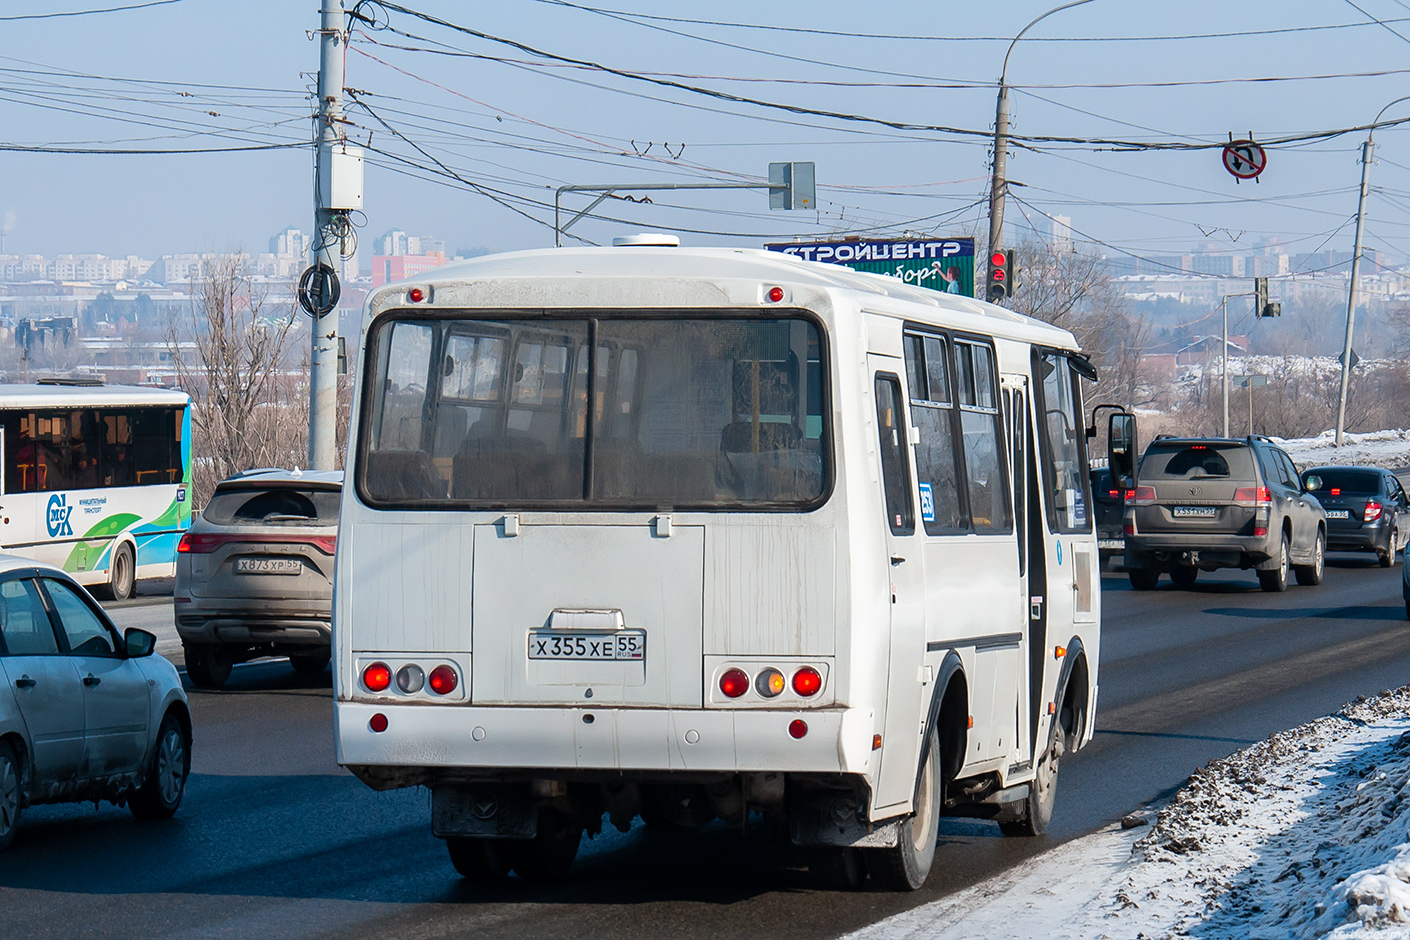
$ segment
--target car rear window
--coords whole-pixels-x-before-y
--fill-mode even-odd
[[[1332,495],[1332,490],[1340,490],[1336,495],[1349,494],[1377,494],[1380,490],[1380,477],[1377,472],[1370,470],[1344,469],[1317,469],[1306,472],[1304,481],[1310,491],[1316,494]]]
[[[337,525],[340,496],[338,491],[289,487],[270,487],[257,489],[244,488],[223,490],[218,488],[202,513],[202,518],[217,525]]]
[[[1141,480],[1185,480],[1210,477],[1252,481],[1256,478],[1252,453],[1249,447],[1243,444],[1189,443],[1158,443],[1151,444],[1144,455],[1139,474]]]

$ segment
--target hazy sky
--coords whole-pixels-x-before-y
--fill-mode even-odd
[[[684,244],[754,244],[780,237],[841,232],[962,234],[985,226],[989,148],[984,137],[891,128],[733,102],[544,58],[368,3],[379,27],[354,36],[345,79],[372,111],[349,102],[350,136],[372,146],[365,185],[364,245],[391,227],[442,237],[449,248],[550,246],[552,188],[567,183],[714,181],[762,177],[770,160],[816,161],[820,212],[770,212],[763,192],[653,193],[651,206],[609,200],[597,210],[624,222],[583,220],[573,232],[595,242],[646,229],[681,229]],[[1014,50],[1009,68],[1015,134],[1192,143],[1248,135],[1265,139],[1367,124],[1384,104],[1410,91],[1410,5],[1400,0],[1184,0],[1175,4],[1097,0],[1044,19]],[[695,2],[597,0],[611,12],[815,30],[802,32],[603,15],[548,0],[502,0],[496,4],[409,0],[404,4],[440,19],[571,59],[748,98],[898,122],[990,131],[1006,39],[1051,2]],[[0,9],[0,143],[168,150],[308,140],[318,7],[314,0],[191,0],[103,15],[25,20],[5,17],[121,5],[141,0],[12,0]],[[1363,132],[1272,149],[1262,182],[1235,184],[1215,150],[1114,152],[1099,145],[1046,144],[1012,150],[1010,227],[1059,213],[1108,254],[1176,252],[1206,243],[1234,251],[1275,236],[1297,251],[1350,247]],[[264,251],[268,237],[288,224],[311,228],[311,153],[299,150],[161,156],[0,153],[0,201],[7,252],[141,254],[235,248]],[[1410,129],[1378,131],[1367,244],[1400,256],[1410,250]],[[1163,41],[1134,38],[1272,29],[1276,34]],[[484,187],[540,221],[533,221],[470,189]],[[1367,22],[1368,13],[1390,24],[1337,29],[1302,28]],[[1234,79],[1339,76],[1293,81],[1229,82]],[[1410,118],[1409,100],[1386,115]]]

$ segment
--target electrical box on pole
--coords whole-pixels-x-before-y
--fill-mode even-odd
[[[816,171],[814,162],[769,163],[769,193],[771,210],[806,210],[816,208]]]
[[[361,148],[340,141],[321,153],[318,162],[318,175],[319,195],[324,209],[339,211],[361,210],[363,198],[363,152]]]

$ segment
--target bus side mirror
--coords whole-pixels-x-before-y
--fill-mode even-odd
[[[1135,483],[1136,419],[1133,414],[1122,412],[1110,414],[1108,425],[1108,465],[1115,485],[1124,488]]]

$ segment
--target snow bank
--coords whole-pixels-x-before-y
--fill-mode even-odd
[[[1322,464],[1373,466],[1395,469],[1410,467],[1410,431],[1403,428],[1359,433],[1344,433],[1343,447],[1337,448],[1334,443],[1335,431],[1329,430],[1313,438],[1293,439],[1272,438],[1288,452],[1300,469]]]
[[[1001,937],[1082,940],[1089,938],[1368,938],[1410,940],[1410,732],[1410,686],[1345,706],[1339,713],[1285,732],[1198,770],[1156,816],[1153,826],[1123,831],[1118,825],[1060,847],[1003,875],[852,934],[857,940],[930,940]]]

